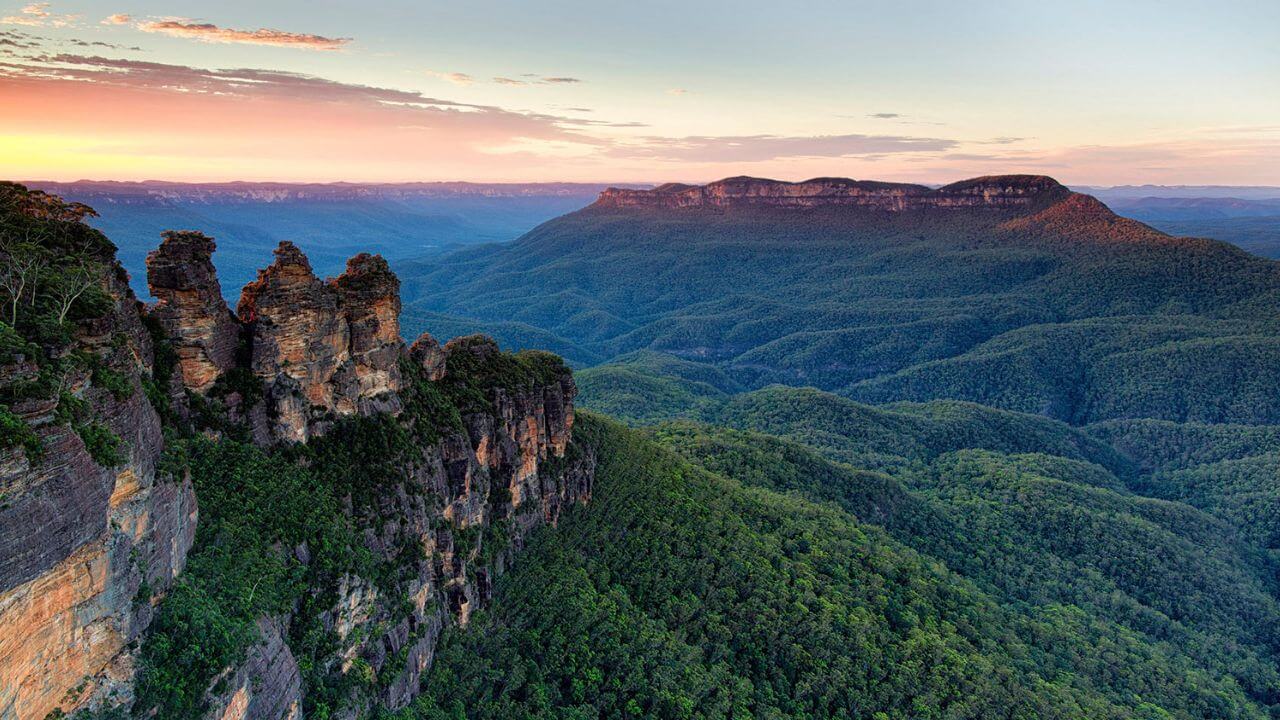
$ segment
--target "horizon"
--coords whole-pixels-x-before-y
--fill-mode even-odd
[[[132,185],[248,185],[333,186],[340,185],[363,186],[463,185],[488,186],[554,186],[558,185],[600,187],[657,187],[664,184],[682,184],[703,186],[741,176],[725,176],[704,180],[620,181],[574,181],[550,180],[516,181],[433,180],[379,181],[322,180],[308,181],[227,179],[223,180],[175,180],[156,178],[129,180],[109,178],[79,178],[71,180],[61,180],[45,178],[26,178],[13,181],[31,187],[43,185],[109,184]],[[996,173],[991,176],[1012,175],[1042,175],[1058,182],[1069,189],[1112,190],[1147,187],[1172,190],[1198,189],[1209,190],[1280,190],[1280,185],[1255,184],[1249,185],[1235,185],[1204,183],[1184,184],[1162,183],[1128,183],[1108,185],[1066,183],[1053,176],[1040,173]],[[974,176],[942,181],[907,181],[873,177],[819,176],[790,179],[749,175],[754,180],[794,184],[830,179],[919,185],[936,188],[985,176]]]
[[[0,2],[0,175],[69,183],[87,177],[139,182],[411,183],[416,182],[646,184],[746,175],[797,180],[831,175],[922,183],[997,174],[1045,174],[1069,186],[1167,185],[1280,186],[1280,96],[1263,91],[1280,73],[1280,6],[1247,3],[1080,3],[1068,8],[1023,6],[960,7],[937,1],[902,9],[820,2],[801,13],[782,13],[763,3],[630,8],[571,2],[544,9],[506,1],[485,9],[386,1],[374,12],[288,1],[263,8],[240,0],[211,7],[191,2],[52,0],[48,2]]]

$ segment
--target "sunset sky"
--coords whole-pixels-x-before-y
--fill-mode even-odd
[[[347,181],[703,181],[740,173],[794,180],[823,175],[934,182],[996,172],[1038,172],[1075,184],[1280,184],[1280,2],[1194,2],[695,2],[493,2],[82,2],[16,3],[0,0],[0,178],[51,180],[108,179]]]

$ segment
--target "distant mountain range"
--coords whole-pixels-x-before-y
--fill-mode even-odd
[[[1206,198],[1273,199],[1280,198],[1280,187],[1272,186],[1185,185],[1157,185],[1145,184],[1139,185],[1100,186],[1081,185],[1071,186],[1076,191],[1093,195],[1109,203],[1122,199],[1139,199],[1152,197],[1185,199],[1190,198]]]

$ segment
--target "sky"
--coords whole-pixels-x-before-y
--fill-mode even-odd
[[[1073,185],[1160,184],[1280,185],[1280,0],[1189,2],[930,2],[649,0],[639,3],[513,0],[194,2],[141,0],[0,2],[0,177],[35,180],[471,181],[700,182],[740,174],[795,180],[821,176],[939,183],[994,173],[1043,173]]]

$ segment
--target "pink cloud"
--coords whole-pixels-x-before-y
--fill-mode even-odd
[[[140,31],[216,43],[239,43],[318,50],[338,50],[350,42],[352,38],[334,38],[313,34],[290,32],[276,29],[262,28],[254,30],[245,30],[221,27],[211,23],[199,23],[183,18],[140,22],[137,26]]]
[[[0,23],[33,26],[65,27],[78,21],[82,16],[78,15],[61,15],[52,13],[49,9],[50,3],[46,2],[38,2],[29,4],[20,9],[17,14],[0,18]]]

